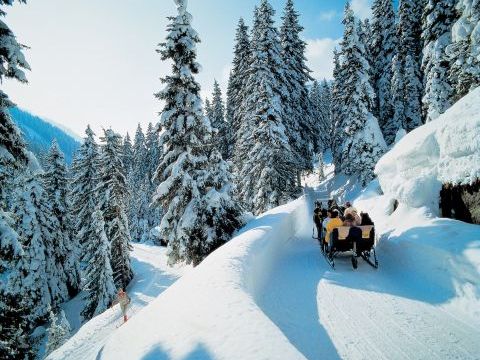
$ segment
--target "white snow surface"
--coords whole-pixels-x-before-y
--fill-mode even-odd
[[[294,202],[270,211],[250,222],[237,237],[211,255],[194,270],[184,276],[112,336],[102,350],[101,359],[152,359],[276,359],[281,354],[284,359],[303,359],[302,354],[260,308],[257,301],[282,255],[282,247],[295,239],[294,235],[306,230],[304,219],[309,216],[305,197]]]
[[[322,184],[315,183],[318,173],[304,179],[309,186],[302,198],[268,212],[250,221],[234,239],[216,251],[197,267],[187,273],[116,331],[109,327],[109,337],[103,337],[101,325],[83,332],[90,335],[72,342],[75,337],[57,352],[55,359],[141,359],[146,360],[287,359],[478,359],[480,351],[480,227],[453,220],[434,218],[426,207],[415,208],[403,203],[393,212],[393,197],[389,194],[381,195],[380,182],[374,181],[365,189],[361,190],[354,178],[333,177],[333,166],[327,164],[325,171],[327,178]],[[328,197],[333,194],[341,200],[351,200],[359,211],[368,211],[373,218],[378,237],[377,254],[381,266],[376,270],[361,260],[357,270],[352,269],[349,255],[336,258],[336,270],[332,270],[322,256],[317,241],[312,238],[312,204],[315,199]],[[423,131],[418,131],[419,140],[423,138]],[[400,175],[392,171],[392,180]],[[419,151],[418,158],[425,156]]]
[[[166,248],[144,244],[132,243],[134,249],[131,255],[133,269],[135,276],[127,290],[132,302],[128,310],[128,315],[133,318],[148,304],[178,279],[184,273],[190,271],[191,267],[171,267],[167,265]],[[47,357],[47,359],[95,359],[105,343],[116,332],[118,327],[123,323],[122,315],[118,305],[93,318],[82,326],[80,312],[84,306],[81,294],[63,306],[69,322],[76,333],[61,347]]]
[[[416,208],[426,206],[435,214],[438,210],[439,193],[443,183],[464,184],[469,184],[480,178],[480,88],[477,88],[459,101],[437,119],[418,128],[406,135],[394,146],[392,150],[383,156],[377,164],[375,170],[380,182],[383,191],[391,197],[408,206]]]
[[[357,271],[352,271],[349,256],[337,258],[337,270],[332,270],[321,255],[318,244],[311,236],[311,205],[315,199],[328,196],[327,189],[339,181],[330,175],[324,184],[315,190],[309,188],[301,199],[270,211],[250,222],[236,238],[215,252],[198,267],[184,276],[111,337],[98,355],[98,359],[341,359],[477,359],[480,347],[480,227],[450,220],[428,218],[424,209],[412,209],[402,205],[393,215],[391,199],[378,193],[378,182],[373,182],[366,190],[344,195],[351,198],[360,195],[353,203],[358,209],[370,212],[376,222],[380,240],[377,250],[381,268],[375,270],[361,260]]]

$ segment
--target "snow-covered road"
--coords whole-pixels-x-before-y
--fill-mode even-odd
[[[376,270],[361,262],[358,271],[352,271],[349,257],[339,260],[337,270],[333,271],[321,257],[318,245],[311,238],[293,239],[286,248],[284,258],[279,262],[278,271],[272,274],[258,302],[262,309],[307,359],[368,359],[480,359],[480,329],[439,305],[423,299],[429,295],[422,293],[421,283],[412,282],[412,276],[403,276],[401,271],[409,271],[386,265],[396,260],[383,252],[381,268]]]
[[[425,268],[426,274],[419,273],[421,266],[410,268],[412,253],[398,250],[397,244],[386,241],[379,245],[380,267],[377,271],[360,259],[358,270],[353,271],[349,256],[337,260],[336,270],[332,270],[322,257],[317,240],[301,237],[291,239],[285,245],[275,271],[271,273],[264,289],[258,297],[257,302],[264,312],[279,328],[296,348],[309,359],[480,359],[480,326],[478,316],[471,318],[454,306],[455,296],[449,289],[449,284],[444,284],[435,279],[436,275],[428,275],[432,269]],[[434,257],[433,254],[420,254],[419,261],[424,257]],[[438,264],[438,273],[446,270]],[[418,251],[431,251],[427,248],[423,249],[419,246]],[[408,256],[408,260],[402,258]]]

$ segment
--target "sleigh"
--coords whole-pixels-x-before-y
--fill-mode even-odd
[[[354,269],[358,268],[358,258],[361,258],[371,266],[378,269],[378,261],[376,256],[375,247],[376,244],[375,229],[373,225],[366,225],[364,226],[354,226],[350,227],[344,226],[334,229],[331,234],[332,244],[330,251],[328,249],[328,245],[324,238],[321,242],[321,249],[325,258],[332,268],[335,269],[335,258],[342,253],[351,253],[351,262]]]

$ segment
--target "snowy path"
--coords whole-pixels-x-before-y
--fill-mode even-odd
[[[133,244],[134,250],[132,254],[132,266],[136,275],[127,291],[132,300],[132,304],[129,310],[129,316],[132,317],[172,284],[181,276],[186,268],[172,268],[167,266],[166,249],[161,247],[142,244]],[[50,355],[47,359],[64,359],[89,360],[97,358],[107,340],[116,332],[117,328],[123,321],[118,305],[94,318],[82,326],[76,334],[62,347]],[[78,317],[78,308],[79,300],[75,299],[70,306],[77,307],[76,312]],[[77,318],[72,322],[79,322]]]
[[[337,260],[337,270],[331,270],[322,257],[316,240],[304,238],[291,238],[283,250],[283,256],[267,281],[262,293],[257,297],[257,303],[297,349],[308,359],[368,359],[480,359],[480,328],[474,319],[467,319],[448,304],[448,291],[428,284],[428,279],[409,272],[395,248],[386,243],[379,247],[380,268],[376,271],[361,260],[357,271],[352,270],[349,256]]]

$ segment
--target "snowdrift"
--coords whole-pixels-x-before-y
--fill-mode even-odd
[[[209,256],[203,263],[180,279],[160,296],[130,320],[115,333],[100,352],[98,358],[107,360],[120,358],[129,359],[291,359],[304,359],[303,355],[294,347],[274,323],[262,311],[255,302],[270,275],[274,269],[286,242],[300,233],[307,237],[307,228],[299,228],[299,224],[305,224],[304,218],[309,217],[305,197],[284,206],[271,210],[249,223],[238,236]]]
[[[382,188],[386,194],[404,204],[413,208],[428,207],[434,214],[438,212],[439,205],[438,201],[442,184],[448,183],[462,185],[470,184],[480,177],[480,88],[477,88],[459,101],[435,121],[426,124],[414,130],[400,140],[393,149],[383,156],[377,164],[375,170]]]

